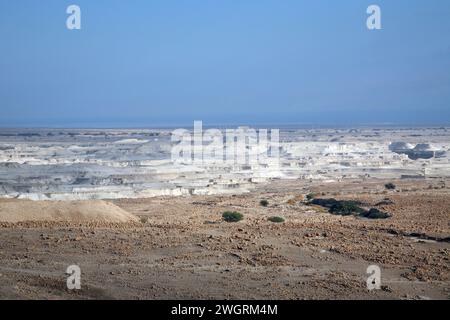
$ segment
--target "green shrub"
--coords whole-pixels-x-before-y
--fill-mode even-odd
[[[318,205],[323,207],[330,208],[334,205],[340,202],[333,198],[328,198],[330,199],[313,199],[309,202],[311,202],[311,204]]]
[[[366,211],[360,214],[361,217],[363,217],[371,219],[385,219],[390,217],[391,215],[385,212],[383,212],[375,208],[372,208],[368,211]]]
[[[260,205],[264,207],[267,207],[269,203],[268,201],[264,199],[265,200],[262,200],[260,201]]]
[[[337,203],[332,205],[329,210],[330,212],[334,214],[346,216],[347,215],[360,214],[364,212],[364,211],[365,210],[358,206],[355,202],[351,201],[338,201]]]
[[[271,216],[273,217],[269,217],[268,220],[271,222],[278,223],[282,223],[286,220],[284,218],[277,216]]]
[[[337,215],[347,216],[348,215],[353,215],[371,219],[383,219],[391,217],[390,213],[383,212],[375,208],[371,208],[368,212],[359,206],[364,204],[358,201],[344,200],[337,200],[333,198],[328,199],[314,199],[309,203],[323,207],[328,209],[328,212]],[[386,204],[390,203],[385,198]]]
[[[227,222],[237,222],[243,219],[243,215],[241,213],[237,212],[236,212],[227,211],[222,214],[223,219]]]
[[[385,183],[385,188],[388,190],[392,190],[396,189],[396,186],[392,183],[387,183],[386,185]]]

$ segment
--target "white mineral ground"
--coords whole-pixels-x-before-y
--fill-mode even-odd
[[[39,200],[77,200],[100,199],[141,198],[157,196],[173,196],[209,194],[245,193],[251,191],[259,184],[279,179],[297,179],[330,181],[340,181],[344,179],[389,178],[439,178],[450,176],[450,130],[446,128],[362,128],[354,129],[283,129],[280,135],[280,167],[215,165],[192,165],[174,164],[170,158],[171,144],[169,130],[36,130],[0,130],[0,197]],[[257,147],[250,152],[259,152]]]

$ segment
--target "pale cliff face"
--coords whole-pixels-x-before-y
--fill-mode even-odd
[[[274,179],[316,179],[332,181],[348,178],[378,177],[382,178],[431,175],[438,178],[450,175],[449,152],[450,131],[444,128],[437,129],[375,129],[366,128],[357,130],[341,129],[302,129],[280,130],[279,164],[271,159],[266,165],[231,165],[226,163],[190,164],[174,164],[170,157],[171,147],[170,130],[37,130],[0,132],[0,196],[34,199],[99,199],[148,197],[165,195],[174,196],[197,194],[243,193],[253,189],[256,185]],[[252,147],[251,152],[258,154],[261,150]]]

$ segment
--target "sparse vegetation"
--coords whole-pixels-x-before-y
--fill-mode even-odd
[[[281,217],[277,216],[271,216],[273,217],[269,217],[268,220],[271,222],[277,223],[281,223],[285,222],[285,219]]]
[[[351,215],[360,214],[364,212],[364,211],[365,210],[358,206],[355,202],[351,201],[337,201],[337,203],[336,203],[330,207],[329,211],[334,214],[346,216],[347,215]]]
[[[310,193],[306,195],[306,200],[309,201],[313,200],[315,198],[315,194],[314,193]]]
[[[386,185],[385,183],[385,188],[388,190],[395,190],[396,188],[396,186],[392,183],[387,183]]]
[[[260,205],[264,207],[267,207],[269,203],[268,200],[263,199],[263,200],[260,201]]]
[[[222,214],[223,219],[227,222],[237,222],[242,220],[243,218],[243,214],[236,212],[227,211]]]
[[[330,207],[338,203],[338,201],[337,200],[333,198],[328,198],[330,199],[313,199],[309,202],[311,202],[311,204],[317,205],[328,208],[332,208]]]
[[[384,219],[390,217],[391,215],[374,208],[372,208],[368,211],[360,207],[361,203],[356,201],[346,200],[342,200],[340,201],[333,198],[328,199],[313,199],[310,204],[317,205],[328,208],[328,212],[332,214],[346,216],[351,215],[358,216],[371,219]]]
[[[371,219],[385,219],[390,217],[391,215],[385,212],[383,212],[375,208],[371,208],[369,211],[365,211],[359,215],[362,217],[363,217]]]

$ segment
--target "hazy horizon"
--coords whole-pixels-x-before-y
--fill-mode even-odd
[[[223,123],[203,122],[203,128],[229,128],[241,126],[246,126],[254,128],[260,128],[297,129],[307,129],[311,128],[324,129],[335,129],[368,128],[378,129],[379,128],[395,128],[399,129],[404,128],[450,128],[450,122],[444,123],[431,123],[413,124],[401,123],[397,124],[391,123],[372,123],[332,124],[322,123],[324,124],[304,123]],[[80,125],[78,124],[62,126],[57,125],[49,126],[32,126],[28,125],[11,127],[13,126],[0,126],[0,130],[59,130],[106,130],[110,129],[112,130],[143,129],[156,129],[193,128],[194,120],[190,123],[160,124],[139,125],[133,126],[122,124],[104,124]]]

